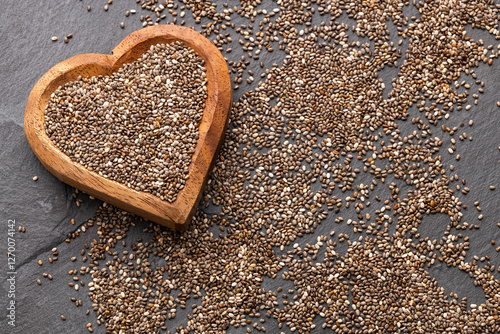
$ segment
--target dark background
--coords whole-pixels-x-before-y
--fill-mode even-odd
[[[0,333],[87,333],[85,323],[93,322],[94,333],[104,333],[104,326],[95,326],[95,314],[85,315],[85,310],[92,307],[84,288],[76,292],[66,284],[72,279],[67,273],[70,269],[80,269],[81,263],[68,261],[73,256],[77,256],[85,243],[89,243],[96,236],[94,228],[68,244],[64,242],[66,236],[94,214],[101,202],[82,194],[78,196],[85,201],[78,208],[73,197],[74,190],[48,173],[34,155],[25,137],[23,127],[24,108],[31,89],[39,78],[54,65],[67,58],[82,53],[109,53],[126,35],[142,27],[139,16],[152,13],[144,10],[133,0],[116,0],[106,13],[103,8],[107,1],[73,0],[47,1],[10,1],[2,1],[0,12],[0,250],[0,300],[1,314]],[[452,164],[460,178],[465,178],[471,191],[467,196],[459,196],[469,209],[463,211],[465,221],[479,224],[481,229],[463,232],[472,240],[468,257],[489,255],[493,264],[500,265],[500,257],[495,249],[500,243],[500,229],[496,226],[500,221],[500,173],[498,168],[500,159],[500,108],[495,105],[499,99],[500,65],[497,60],[491,67],[483,63],[476,71],[479,79],[485,81],[485,93],[480,96],[479,104],[467,112],[452,112],[446,124],[456,126],[473,118],[473,127],[466,125],[463,130],[473,136],[473,141],[457,142],[457,152],[463,157],[457,162],[446,150],[449,145],[449,136],[438,129],[433,129],[433,135],[441,138],[445,143],[441,152],[445,166]],[[437,263],[429,270],[446,292],[456,292],[460,298],[467,297],[469,303],[481,304],[485,299],[484,294],[463,271]],[[7,287],[5,279],[7,271],[7,223],[10,218],[16,220],[16,327],[8,326],[6,317]],[[421,235],[440,239],[448,223],[446,215],[433,215],[426,218],[420,228]],[[332,224],[334,217],[332,213],[313,235],[308,235],[297,241],[301,243],[310,242],[334,229],[338,233],[352,233],[352,228],[343,224]],[[262,71],[257,65],[259,61],[252,64],[256,81],[251,85],[244,84],[233,95],[235,102],[245,91],[257,86]],[[274,63],[280,64],[284,55],[278,50],[261,57],[268,68]],[[486,44],[500,44],[484,31],[469,31],[472,38],[482,38]],[[176,319],[168,323],[169,330],[186,322],[184,310],[178,310]],[[396,72],[393,68],[380,74],[389,90]],[[142,222],[130,231],[128,239],[132,240],[144,234],[141,229],[147,224]],[[243,51],[233,41],[233,52],[224,56],[238,61]],[[57,247],[60,255],[58,261],[50,265],[47,260],[53,247]],[[480,201],[485,219],[479,221],[477,217],[479,213],[472,204],[476,200]],[[269,289],[276,289],[283,282],[266,280],[263,285]],[[278,333],[273,320],[266,322],[267,333]],[[404,135],[413,130],[409,121],[399,125]],[[78,308],[69,299],[73,296],[83,300],[83,306]],[[272,2],[258,6],[269,10],[278,6]],[[74,36],[67,45],[63,41],[63,37],[71,32]],[[125,10],[136,9],[138,13],[125,18]],[[54,280],[50,281],[41,277],[44,272],[53,275]],[[194,25],[189,12],[185,11],[188,25]],[[245,329],[230,328],[229,333],[242,333]],[[17,226],[26,226],[26,233],[18,233]],[[414,108],[410,113],[410,118],[419,114]],[[238,17],[234,14],[233,23],[239,25]],[[497,246],[490,245],[492,238],[497,240]],[[489,185],[495,185],[498,190],[490,191]],[[60,314],[65,314],[67,321],[61,321]],[[399,39],[391,28],[395,43]],[[38,259],[43,259],[43,267],[37,264]],[[42,287],[36,283],[37,278],[43,281]],[[119,23],[125,22],[125,29],[120,29]],[[51,41],[52,36],[58,36],[58,42]],[[40,178],[36,183],[31,179],[36,175]],[[349,218],[347,210],[343,216],[345,221]],[[88,13],[86,8],[90,3],[92,10]],[[315,332],[323,332],[318,325]],[[473,85],[471,95],[478,87]],[[217,208],[208,208],[213,213]],[[76,224],[70,222],[74,217]]]

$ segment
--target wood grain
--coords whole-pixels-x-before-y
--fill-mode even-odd
[[[38,81],[30,93],[25,111],[24,126],[27,138],[34,152],[47,170],[64,182],[106,202],[165,226],[178,230],[185,229],[192,217],[201,198],[202,192],[221,146],[228,122],[232,99],[229,72],[224,58],[212,43],[193,29],[171,25],[160,25],[145,28],[130,34],[112,51],[112,55],[94,54],[83,54],[72,57],[54,66]],[[76,80],[78,76],[84,77],[110,74],[118,70],[123,64],[135,61],[153,45],[160,43],[169,43],[174,41],[183,41],[185,45],[191,48],[204,60],[207,71],[207,84],[208,96],[199,129],[199,138],[189,168],[189,175],[184,188],[179,192],[175,202],[169,203],[151,194],[137,191],[129,188],[123,184],[108,179],[86,169],[78,163],[73,162],[70,158],[57,148],[47,135],[44,128],[44,111],[53,92],[60,86],[70,81]]]

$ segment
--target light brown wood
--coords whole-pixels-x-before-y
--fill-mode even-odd
[[[81,54],[68,59],[54,66],[37,82],[29,96],[25,112],[24,125],[27,138],[34,152],[47,170],[64,182],[104,201],[162,225],[178,230],[185,229],[192,217],[201,198],[202,192],[221,146],[228,122],[232,99],[229,72],[224,58],[212,43],[193,29],[171,25],[160,25],[142,29],[129,35],[112,51],[112,55],[94,54]],[[53,92],[60,86],[70,81],[76,80],[78,76],[86,77],[100,75],[108,75],[117,70],[124,64],[136,60],[153,45],[160,43],[168,43],[177,40],[183,41],[185,45],[192,48],[206,63],[208,97],[199,130],[199,137],[189,170],[189,177],[183,189],[179,192],[175,202],[170,203],[150,194],[133,190],[122,184],[105,178],[86,169],[81,165],[72,161],[69,157],[59,150],[46,134],[44,127],[44,111]]]

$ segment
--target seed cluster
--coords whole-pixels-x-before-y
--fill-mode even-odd
[[[221,153],[204,193],[202,206],[220,207],[220,214],[209,215],[200,207],[186,232],[174,232],[154,224],[144,228],[145,237],[134,240],[126,235],[139,218],[104,203],[95,216],[67,237],[68,242],[96,226],[98,236],[81,251],[83,267],[68,274],[77,279],[89,281],[89,296],[99,324],[105,326],[106,332],[157,333],[222,333],[233,327],[252,332],[270,332],[277,327],[284,332],[310,333],[318,326],[336,333],[492,333],[500,330],[500,282],[495,274],[500,268],[491,263],[489,256],[472,256],[468,231],[477,229],[483,216],[479,201],[473,203],[480,215],[477,222],[466,222],[463,212],[467,207],[462,200],[470,190],[445,158],[451,154],[460,161],[460,142],[464,145],[473,139],[465,130],[466,124],[450,125],[453,114],[470,112],[485,89],[474,69],[483,64],[491,65],[498,56],[496,49],[470,37],[465,27],[482,29],[498,40],[498,6],[489,0],[404,2],[394,1],[278,1],[275,10],[257,9],[261,1],[242,1],[231,9],[226,3],[222,9],[209,0],[182,0],[180,6],[172,1],[136,0],[158,17],[142,16],[143,26],[157,24],[171,14],[173,23],[189,9],[196,23],[210,21],[201,26],[205,36],[216,35],[214,42],[228,57],[236,88],[247,72],[247,83],[254,86],[234,104],[229,128]],[[453,292],[447,294],[427,269],[440,264],[465,273],[484,291],[486,301],[476,306]],[[267,66],[256,85],[251,67],[260,56],[277,48],[286,55],[282,65]],[[185,324],[174,328],[170,323],[183,308],[189,310]],[[420,225],[433,224],[432,229],[442,233],[438,238],[421,235]],[[379,77],[382,70],[394,70],[397,76],[390,84]],[[231,58],[231,49],[238,47],[247,53],[239,59]],[[237,15],[249,22],[236,27],[230,17]],[[387,26],[393,23],[400,39],[396,43]],[[270,280],[279,280],[284,286],[269,288]],[[317,236],[320,224],[332,232]],[[336,233],[339,226],[353,229],[350,233]],[[447,224],[439,225],[439,218],[445,217]],[[401,130],[402,122],[412,130]]]
[[[178,42],[153,46],[137,60],[124,66],[115,73],[104,77],[79,78],[60,87],[53,93],[45,111],[45,127],[48,137],[70,158],[102,176],[124,184],[135,190],[150,193],[170,202],[174,202],[179,191],[184,188],[189,168],[199,135],[198,126],[202,118],[207,96],[205,62],[191,49]]]

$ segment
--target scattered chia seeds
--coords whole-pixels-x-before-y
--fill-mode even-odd
[[[105,326],[106,332],[169,333],[224,333],[231,327],[245,327],[247,331],[271,332],[267,326],[273,321],[282,332],[309,333],[320,328],[337,333],[439,333],[444,332],[489,333],[499,331],[500,283],[488,256],[471,256],[468,232],[480,226],[462,219],[463,199],[470,192],[465,180],[452,173],[456,168],[444,162],[449,151],[459,172],[459,144],[472,136],[457,131],[474,120],[454,126],[449,115],[474,112],[479,96],[471,91],[476,83],[481,94],[483,85],[473,68],[494,62],[498,55],[466,33],[470,25],[498,38],[498,6],[489,1],[449,2],[430,0],[423,2],[365,1],[340,2],[312,1],[279,1],[275,10],[259,9],[260,1],[246,1],[232,7],[205,1],[186,0],[181,3],[135,0],[153,15],[139,15],[143,27],[167,22],[184,25],[176,20],[190,14],[206,34],[228,58],[238,47],[246,54],[228,61],[235,89],[253,85],[234,105],[225,142],[200,206],[218,206],[221,214],[209,215],[200,208],[186,232],[174,232],[153,223],[144,228],[145,237],[134,240],[126,234],[139,218],[105,203],[83,227],[68,235],[66,243],[86,232],[98,234],[81,252],[83,267],[69,271],[74,289],[86,274],[93,278],[85,285],[99,326]],[[448,295],[426,269],[438,263],[466,273],[484,292],[486,303],[470,304],[453,291]],[[448,224],[432,227],[444,231],[439,238],[423,237],[418,229],[439,215],[446,215]],[[287,55],[282,65],[269,66],[265,58],[277,48]],[[169,320],[175,319],[180,309],[189,309],[185,326],[173,328]],[[398,74],[389,85],[377,76],[383,68],[397,69]],[[315,235],[313,242],[303,242],[322,224],[328,224],[328,235]],[[270,289],[265,281],[279,278],[289,287]],[[339,223],[353,229],[351,233],[334,233]],[[402,122],[412,123],[413,130],[405,134],[398,126]],[[255,61],[266,71],[254,74],[250,66]],[[398,36],[389,36],[387,23],[395,24]],[[250,23],[236,26],[233,17],[245,17]],[[360,175],[369,176],[368,182],[360,182]],[[410,9],[415,11],[414,17],[405,16]],[[476,211],[483,211],[475,201]],[[398,47],[405,43],[407,51]]]

